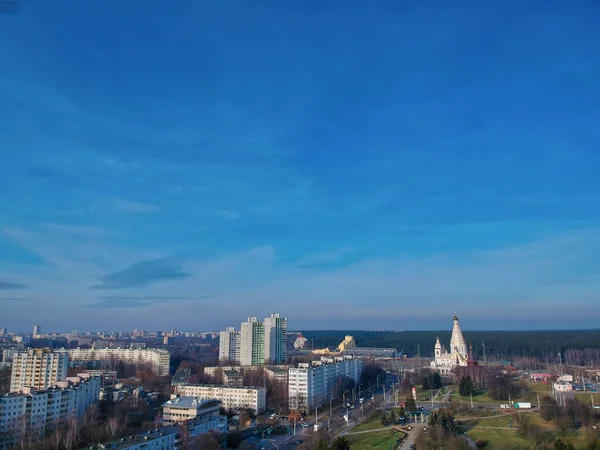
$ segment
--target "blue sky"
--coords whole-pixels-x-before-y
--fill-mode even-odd
[[[0,320],[0,326],[28,331],[35,322],[47,330],[94,329],[216,329],[277,310],[288,317],[291,328],[448,328],[455,312],[466,329],[598,327],[600,285],[600,147],[600,2],[508,1],[487,2],[399,1],[210,2],[192,1],[99,2],[30,0],[15,14],[0,14]]]

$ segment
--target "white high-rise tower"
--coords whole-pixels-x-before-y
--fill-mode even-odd
[[[240,332],[236,331],[234,327],[229,327],[224,331],[220,331],[219,350],[219,361],[224,362],[228,361],[238,363],[240,362]]]
[[[247,322],[241,322],[240,340],[240,365],[244,366],[251,365],[260,365],[264,364],[265,344],[265,334],[263,322],[259,322],[257,317],[250,317]]]
[[[280,317],[280,313],[273,313],[270,317],[264,319],[264,343],[265,341],[264,358],[265,364],[282,364],[286,361],[287,355],[287,319]]]

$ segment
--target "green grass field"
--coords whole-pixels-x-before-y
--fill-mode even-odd
[[[593,398],[593,402],[594,406],[600,406],[600,394],[598,393],[590,393],[590,391],[579,391],[575,393],[575,398],[581,402],[582,403],[591,406],[592,404],[592,396]]]
[[[549,386],[541,383],[528,382],[524,384],[525,388],[520,395],[510,399],[514,402],[525,401],[537,404],[537,395],[546,395],[550,393]],[[476,395],[473,395],[473,405],[485,404],[490,405],[498,405],[508,403],[508,401],[500,401],[491,399],[488,395],[486,390],[482,389],[477,391]],[[471,405],[471,398],[468,396],[461,396],[458,392],[458,386],[454,386],[454,392],[451,397],[453,402],[461,403],[464,405]],[[590,402],[588,392],[588,403]],[[600,402],[600,397],[598,399]]]
[[[472,421],[468,424],[483,427],[490,427],[507,428],[514,427],[510,429],[461,428],[461,431],[466,433],[473,441],[482,440],[489,442],[484,448],[496,450],[501,449],[526,449],[531,448],[532,442],[520,436],[518,432],[518,414],[504,415],[496,417]]]
[[[472,396],[473,405],[484,404],[495,404],[499,405],[503,403],[509,403],[505,401],[499,401],[491,399],[488,395],[486,390],[478,390],[476,394]],[[452,401],[460,404],[469,405],[471,404],[471,396],[461,396],[458,392],[458,387],[455,392],[451,396]]]
[[[512,414],[478,420],[471,420],[467,422],[461,422],[462,425],[467,425],[481,427],[495,427],[504,429],[488,428],[470,428],[462,427],[460,432],[465,432],[473,441],[482,440],[488,442],[484,448],[489,450],[510,449],[528,449],[535,448],[535,444],[531,441],[519,435],[519,417],[518,413],[514,412]],[[578,430],[580,431],[570,433],[561,439],[571,442],[577,448],[583,448],[586,440],[586,430]],[[528,417],[536,423],[547,429],[555,429],[552,423],[546,423],[536,414],[528,414]],[[505,429],[510,427],[512,422],[513,429]]]
[[[352,429],[352,432],[357,432],[377,429],[379,428],[383,428],[381,421],[382,412],[378,410],[373,413],[370,417],[366,418],[366,420]]]
[[[391,448],[395,448],[396,438],[402,438],[402,433],[396,433],[391,430],[385,430],[383,431],[354,435],[347,435],[346,437],[350,444],[352,449],[369,450],[387,450]]]
[[[384,427],[381,423],[382,411],[377,410],[363,422],[352,429],[352,432],[357,432],[371,430],[379,429]],[[389,416],[389,412],[393,411],[397,416],[400,410],[399,408],[390,408],[386,414]]]

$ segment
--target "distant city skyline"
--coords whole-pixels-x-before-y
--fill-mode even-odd
[[[444,329],[455,312],[468,330],[597,328],[599,322],[600,174],[600,101],[599,4],[592,2],[493,2],[399,2],[291,3],[201,2],[170,5],[150,0],[140,9],[129,3],[100,2],[66,0],[59,9],[51,2],[24,2],[18,13],[0,15],[0,60],[5,61],[0,80],[0,327],[30,333],[35,324],[43,330],[222,330],[250,316],[266,317],[276,310],[289,319],[290,329]]]

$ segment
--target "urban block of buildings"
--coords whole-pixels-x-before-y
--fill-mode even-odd
[[[268,364],[283,364],[287,358],[287,320],[274,312],[270,317],[266,318],[262,322],[256,317],[251,317],[245,322],[241,322],[240,332],[229,326],[225,331],[220,332],[219,353],[219,360],[223,362],[231,361],[244,366]]]
[[[183,449],[186,445],[182,442],[181,429],[177,424],[170,426],[166,426],[154,431],[149,431],[102,444],[100,448],[115,450],[176,450]],[[187,438],[191,440],[205,433],[212,431],[223,433],[227,431],[227,424],[226,417],[222,416],[204,416],[190,421],[186,424],[188,432]],[[97,450],[98,446],[91,446],[88,450]]]
[[[40,390],[30,387],[22,387],[18,393],[10,393],[0,397],[0,449],[5,450],[13,447],[18,441],[21,432],[44,434],[54,424],[72,417],[81,417],[89,406],[98,403],[101,384],[101,378],[93,377],[86,373],[82,373],[75,377],[67,377],[62,381],[56,381],[52,387]]]
[[[60,351],[68,354],[69,360],[73,363],[79,361],[121,361],[125,364],[140,366],[146,366],[158,376],[168,376],[170,367],[170,353],[167,349],[148,348],[150,349],[130,348],[112,348],[84,349],[78,348],[76,349],[61,349]]]
[[[258,414],[264,413],[266,408],[266,389],[263,387],[232,387],[201,384],[181,384],[174,387],[174,394],[184,397],[190,397],[198,399],[209,399],[219,400],[225,409],[240,410],[246,409],[252,410]]]
[[[297,368],[290,368],[288,385],[289,407],[293,410],[308,411],[329,401],[333,394],[337,380],[341,377],[346,377],[358,384],[362,371],[363,365],[362,360],[349,356],[328,358],[323,356],[320,361],[309,363],[300,363]]]

